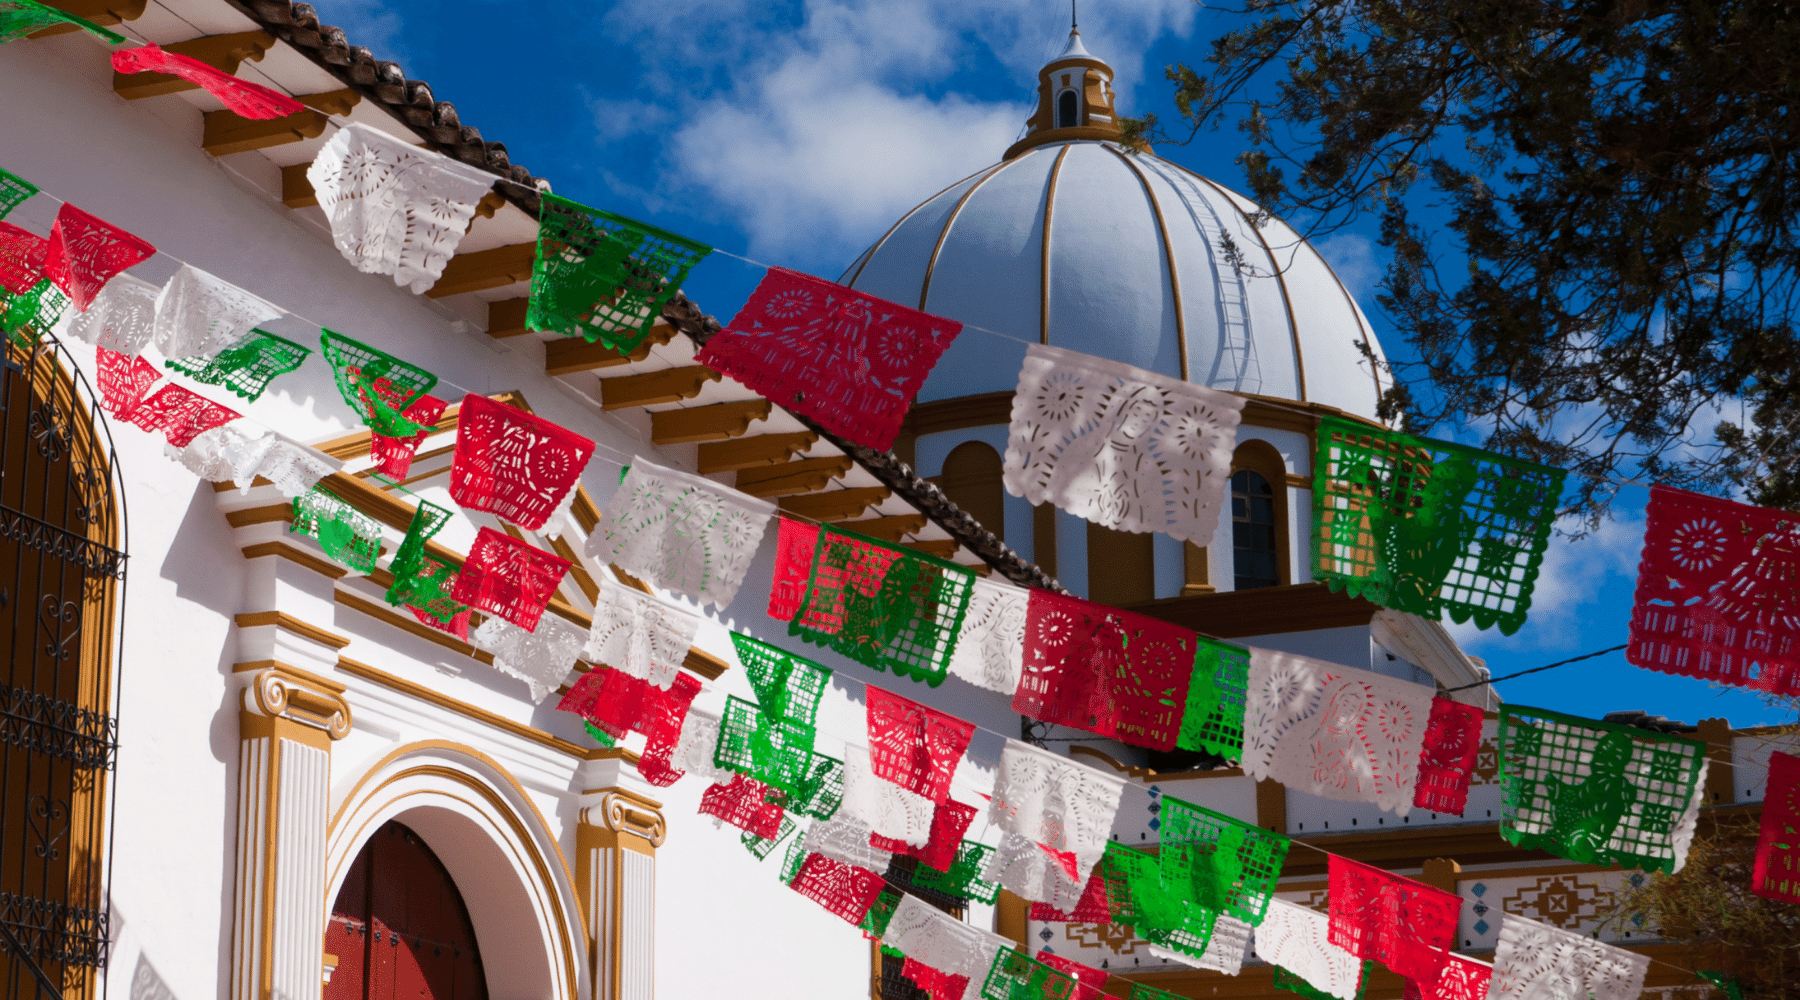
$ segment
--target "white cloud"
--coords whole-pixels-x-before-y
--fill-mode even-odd
[[[1632,517],[1617,509],[1615,516],[1578,541],[1552,534],[1533,593],[1526,627],[1512,637],[1501,636],[1496,629],[1480,630],[1471,622],[1460,625],[1445,623],[1460,645],[1476,655],[1527,650],[1570,650],[1572,656],[1622,642],[1632,597],[1645,526],[1642,516]],[[1568,532],[1580,527],[1576,520],[1566,520],[1559,526]]]
[[[327,0],[314,3],[321,24],[343,28],[350,45],[369,48],[376,59],[399,62],[404,67],[408,51],[404,43],[404,20],[401,13],[380,0]]]
[[[1381,267],[1377,260],[1373,241],[1362,235],[1349,232],[1340,232],[1312,242],[1315,249],[1322,255],[1353,298],[1367,311],[1372,308],[1372,296],[1376,293],[1381,275]]]

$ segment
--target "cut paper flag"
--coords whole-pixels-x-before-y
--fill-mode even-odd
[[[782,621],[791,621],[799,609],[812,568],[819,527],[784,515],[780,520],[775,564],[772,581],[768,613],[771,618]]]
[[[1166,795],[1161,797],[1159,839],[1165,853],[1161,863],[1192,889],[1194,901],[1205,908],[1227,914],[1254,926],[1262,923],[1291,843],[1286,835],[1249,824],[1219,812]]]
[[[1240,974],[1244,957],[1249,948],[1253,930],[1250,925],[1222,913],[1214,920],[1213,931],[1205,951],[1197,958],[1153,944],[1147,947],[1152,956],[1202,969],[1211,969],[1233,977]]]
[[[584,673],[558,703],[557,709],[577,714],[588,724],[616,740],[647,724],[652,700],[661,693],[649,687],[646,682],[615,669],[593,669]]]
[[[885,881],[880,873],[834,860],[819,854],[808,854],[795,877],[789,883],[791,888],[817,903],[829,912],[850,924],[860,923],[885,887]]]
[[[1110,974],[1104,970],[1096,969],[1046,951],[1040,951],[1036,958],[1038,962],[1062,973],[1074,982],[1073,988],[1067,995],[1067,1000],[1097,1000],[1104,996],[1103,987]]]
[[[1770,754],[1759,836],[1751,887],[1756,894],[1787,903],[1800,904],[1800,758],[1776,751]]]
[[[790,720],[809,726],[814,724],[818,707],[832,674],[831,670],[743,633],[733,632],[731,638],[736,653],[755,692],[762,713],[776,719]]]
[[[700,618],[663,604],[650,595],[625,586],[603,575],[596,578],[601,592],[594,610],[591,630],[586,642],[586,656],[648,682],[655,687],[666,690],[676,678],[692,644]]]
[[[1055,850],[1022,836],[1003,832],[997,850],[988,859],[981,877],[1004,887],[1024,900],[1044,903],[1060,910],[1077,906],[1085,890],[1085,883],[1078,874],[1073,853]]]
[[[1110,899],[1110,883],[1105,876],[1104,865],[1097,865],[1090,875],[1079,899],[1073,907],[1065,910],[1044,902],[1033,902],[1029,910],[1029,919],[1037,922],[1088,923],[1110,924],[1114,910],[1122,912],[1130,905],[1122,900],[1116,907]]]
[[[203,88],[224,104],[226,109],[243,118],[267,120],[289,116],[305,110],[305,106],[295,99],[271,89],[223,72],[197,59],[165,51],[155,44],[146,44],[139,47],[113,52],[111,59],[114,70],[123,74],[150,72],[170,74]]]
[[[1466,808],[1467,795],[1481,742],[1483,714],[1480,708],[1455,702],[1447,698],[1434,697],[1425,736],[1414,800],[1415,808],[1461,816]]]
[[[1307,1000],[1332,1000],[1332,994],[1315,988],[1304,977],[1276,965],[1273,969],[1272,984],[1278,990],[1290,992]],[[1365,960],[1360,967],[1355,1000],[1365,1000],[1369,977],[1374,963]]]
[[[1540,1000],[1544,998],[1577,997],[1586,1000],[1636,1000],[1642,993],[1650,958],[1511,913],[1504,913],[1486,1000]]]
[[[408,606],[423,618],[428,617],[442,625],[469,611],[467,606],[449,597],[458,571],[426,554],[425,543],[452,518],[449,510],[420,499],[407,532],[388,567],[394,579],[385,596],[389,604]]]
[[[1502,799],[1500,834],[1517,847],[1541,849],[1576,862],[1673,873],[1683,866],[1700,805],[1707,743],[1620,724],[1595,721],[1542,709],[1506,704],[1501,707],[1497,739]]]
[[[304,493],[324,478],[340,470],[343,463],[311,448],[270,432],[274,440],[260,465],[256,467],[255,476],[269,481],[282,494],[291,498]]]
[[[1430,619],[1449,618],[1512,635],[1524,623],[1566,475],[1560,470],[1466,446],[1412,436],[1339,418],[1325,417],[1318,428],[1313,491],[1313,576],[1331,589]]]
[[[540,703],[560,686],[575,665],[587,637],[579,627],[555,615],[541,617],[535,630],[527,631],[500,617],[489,617],[473,632],[472,645],[493,655],[494,669],[527,683],[533,703]]]
[[[781,806],[769,804],[764,800],[769,789],[759,782],[740,774],[732,777],[727,784],[712,784],[703,793],[698,811],[766,839],[774,839],[778,834],[784,811]]]
[[[1009,949],[996,953],[987,975],[982,981],[980,1000],[1040,1000],[1085,997],[1073,977],[1048,964],[1028,957],[1022,952]]]
[[[278,318],[283,314],[279,308],[205,271],[184,264],[162,288],[156,300],[153,340],[165,358],[209,358],[246,336],[258,325]]]
[[[1279,651],[1252,649],[1244,724],[1243,770],[1251,778],[1276,780],[1291,788],[1336,801],[1372,802],[1404,818],[1412,808],[1424,739],[1435,693],[1432,688],[1345,666]]]
[[[917,888],[964,900],[974,899],[991,905],[998,899],[999,885],[982,877],[988,858],[995,852],[993,847],[973,841],[962,841],[951,864],[942,869],[921,864],[911,876],[911,882]]]
[[[712,248],[669,232],[545,192],[541,197],[537,249],[532,271],[526,328],[596,341],[627,355],[638,348],[661,315],[664,306],[676,295],[689,270],[709,253]]]
[[[1074,870],[1069,872],[1077,899],[1094,866],[1104,854],[1125,781],[1122,775],[1110,775],[1018,740],[1008,739],[1002,755],[989,808],[989,819],[999,830],[1073,856]]]
[[[1196,661],[1193,632],[1149,617],[1045,590],[1033,590],[1028,611],[1023,676],[1012,701],[1012,710],[1039,720],[1080,729],[1159,751],[1175,747]]]
[[[973,581],[969,605],[952,653],[949,669],[951,675],[979,688],[1010,696],[1017,690],[1023,667],[1025,626],[1030,598],[1029,590],[978,576]]]
[[[1158,532],[1205,548],[1211,543],[1227,498],[1237,432],[1244,402],[1242,397],[1101,358],[1039,344],[1029,345],[1013,401],[1003,481],[1007,491],[1036,505],[1047,503],[1091,522],[1127,532]]]
[[[218,385],[251,402],[256,401],[275,377],[298,369],[312,351],[284,338],[254,329],[249,336],[209,358],[201,357],[169,360],[168,367],[204,384]]]
[[[942,872],[949,872],[958,861],[965,836],[978,812],[977,808],[947,798],[935,806],[928,842],[922,847],[914,846],[902,840],[875,835],[871,836],[871,844],[893,853],[909,855],[918,859],[921,865]]]
[[[646,735],[646,744],[638,764],[639,773],[648,783],[661,787],[670,785],[683,776],[684,771],[677,769],[676,759],[680,749],[680,740],[693,699],[702,690],[699,678],[678,672],[666,692],[647,692],[645,713],[638,726]]]
[[[1425,985],[1408,979],[1402,1000],[1487,1000],[1493,971],[1491,965],[1461,955],[1451,954],[1434,984]]]
[[[381,525],[371,517],[359,511],[334,494],[316,487],[293,500],[292,521],[288,532],[310,535],[315,538],[328,557],[360,575],[365,575],[374,570],[380,552]]]
[[[729,696],[714,759],[722,767],[747,774],[783,793],[797,791],[811,768],[816,733],[812,724],[769,715],[750,702]]]
[[[974,571],[947,560],[895,546],[826,524],[820,526],[812,572],[801,606],[789,626],[789,633],[809,643],[829,648],[863,664],[937,687],[946,675],[973,587]]]
[[[779,793],[782,802],[789,811],[823,820],[833,819],[840,807],[844,791],[844,762],[814,752],[810,758],[805,776],[795,790]],[[871,843],[880,846],[872,834]]]
[[[795,271],[772,266],[738,314],[695,355],[697,361],[730,376],[777,405],[813,421],[829,433],[879,451],[888,450],[926,377],[962,327],[961,323],[934,316]]]
[[[153,365],[140,357],[131,356],[101,347],[96,350],[97,364],[97,383],[103,408],[114,418],[128,421],[132,413],[145,398],[151,386],[161,378],[161,372]]]
[[[129,356],[137,356],[151,341],[155,332],[156,303],[161,290],[158,286],[129,274],[119,274],[106,283],[86,310],[73,317],[67,329],[74,339]]]
[[[951,781],[976,728],[973,724],[870,685],[866,685],[866,716],[872,765],[875,775],[939,804],[949,797]]]
[[[1277,898],[1272,901],[1263,923],[1257,926],[1254,939],[1256,957],[1297,974],[1313,987],[1339,1000],[1354,1000],[1360,989],[1362,964],[1355,956],[1330,942],[1328,916]]]
[[[1328,857],[1329,885],[1329,933],[1331,943],[1358,957],[1378,962],[1399,975],[1424,984],[1436,983],[1455,941],[1461,901],[1458,895],[1332,854]]]
[[[37,193],[39,189],[29,182],[0,168],[0,218]],[[30,0],[14,0],[28,6],[42,6]]]
[[[675,593],[722,608],[732,603],[776,506],[694,474],[661,467],[638,456],[633,461],[623,483],[586,541],[586,555]]]
[[[469,227],[480,202],[492,188],[497,176],[360,123],[344,123],[320,150],[305,174],[331,224],[334,242],[343,257],[364,273],[393,275],[395,283],[421,295],[434,285]]]
[[[324,358],[333,370],[335,382],[343,399],[373,432],[390,437],[409,437],[426,429],[403,415],[413,402],[436,386],[438,379],[436,375],[379,350],[324,328],[321,332],[321,348]]]
[[[877,777],[872,770],[869,751],[862,747],[848,744],[845,749],[842,811],[866,824],[872,832],[886,838],[897,839],[915,847],[924,847],[929,843],[935,809],[931,800]]]
[[[1789,512],[1760,508],[1656,485],[1651,486],[1626,658],[1639,667],[1789,696],[1800,694],[1800,593],[1793,584],[1795,568],[1800,566],[1800,518]]]
[[[1212,754],[1228,760],[1238,760],[1242,756],[1244,719],[1250,654],[1249,649],[1195,634],[1196,655],[1176,743],[1177,748]]]
[[[114,276],[152,256],[156,251],[153,245],[68,203],[63,203],[52,227],[43,266],[45,276],[67,295],[78,311],[85,311],[104,285]]]
[[[451,595],[456,601],[487,613],[500,616],[527,630],[534,630],[546,604],[561,582],[570,565],[568,561],[527,544],[492,528],[482,527],[455,582]]]
[[[1196,867],[1190,858],[1196,849],[1189,844],[1163,845],[1155,857],[1115,842],[1108,844],[1104,866],[1110,883],[1109,900],[1114,909],[1111,923],[1130,926],[1150,943],[1197,959],[1205,954],[1219,911],[1196,899],[1196,886],[1185,876]]]
[[[681,732],[671,759],[671,766],[696,777],[716,783],[730,782],[736,772],[717,767],[714,761],[715,749],[719,739],[721,720],[717,715],[691,706],[681,726]]]
[[[905,957],[901,975],[915,984],[916,988],[928,995],[923,1000],[961,1000],[970,983],[968,977],[945,974],[910,957]]]
[[[0,0],[0,45],[58,25],[71,24],[110,44],[120,44],[126,41],[124,37],[85,19],[34,0]]]
[[[248,420],[240,419],[200,433],[184,449],[165,448],[165,452],[199,478],[216,483],[230,482],[242,490],[249,490],[260,473],[264,472],[280,441],[273,432]],[[304,493],[330,470],[326,470],[295,493]]]
[[[893,853],[871,846],[869,827],[854,818],[841,814],[830,821],[812,824],[805,833],[803,849],[810,853],[818,853],[835,860],[876,872],[885,872],[892,860]]]
[[[0,311],[0,328],[15,342],[23,346],[29,346],[51,330],[61,317],[68,304],[67,298],[46,279],[39,282],[28,291],[21,294],[0,296],[3,307]]]
[[[133,408],[128,420],[146,431],[163,434],[169,445],[177,449],[184,449],[202,433],[240,418],[237,412],[212,402],[180,386],[165,385]]]
[[[596,446],[591,440],[516,407],[471,393],[462,400],[449,486],[451,497],[464,508],[491,512],[523,528],[536,531],[571,504],[580,476]]]
[[[912,895],[902,896],[886,927],[882,942],[915,961],[947,975],[965,977],[974,982],[984,981],[996,955],[1002,951],[1010,951],[1015,945],[1011,940],[959,920]]]
[[[23,294],[45,279],[43,269],[49,246],[49,240],[12,224],[0,222],[0,287],[13,294]]]
[[[763,860],[792,833],[798,828],[790,819],[783,817],[778,835],[772,839],[761,838],[747,831],[742,834],[740,840],[749,852],[759,861]]]
[[[371,431],[371,457],[375,469],[395,480],[402,480],[408,477],[413,459],[426,438],[439,430],[438,423],[449,405],[446,401],[426,393],[416,396],[401,413],[404,422],[422,428],[416,433],[395,437]]]

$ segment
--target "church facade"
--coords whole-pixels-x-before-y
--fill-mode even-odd
[[[598,442],[572,507],[525,540],[575,564],[546,612],[586,628],[608,582],[642,586],[580,553],[634,458],[711,477],[802,517],[839,524],[1007,577],[1034,563],[1077,594],[1242,643],[1300,653],[1451,689],[1486,676],[1440,625],[1333,593],[1310,577],[1311,458],[1321,415],[1374,421],[1385,378],[1373,329],[1315,249],[1237,194],[1166,161],[1119,147],[1110,69],[1077,36],[1039,73],[1037,113],[998,164],[947,188],[900,219],[840,276],[844,285],[970,324],[933,373],[891,455],[854,455],[693,357],[719,324],[685,297],[668,306],[643,347],[628,353],[528,330],[525,317],[542,181],[430,90],[290,0],[64,0],[54,6],[297,98],[307,110],[275,120],[246,120],[176,76],[115,73],[95,37],[55,29],[1,46],[0,167],[38,186],[5,220],[41,236],[68,202],[151,241],[159,252],[130,273],[159,284],[188,264],[280,307],[268,330],[304,345],[335,329],[431,369],[451,398],[499,397]],[[698,814],[701,779],[655,788],[636,773],[641,736],[607,747],[471,644],[386,603],[387,570],[353,574],[292,526],[293,503],[273,481],[213,485],[169,458],[162,439],[107,417],[99,405],[95,349],[68,335],[67,315],[11,340],[0,387],[0,649],[7,649],[0,772],[0,976],[10,1000],[41,996],[146,1000],[645,1000],[719,993],[790,998],[904,995],[864,936],[778,883],[776,868]],[[1244,395],[1247,405],[1232,468],[1232,515],[1210,546],[1111,531],[1006,493],[1000,481],[1016,371],[1027,343],[1066,347]],[[1129,778],[1113,839],[1151,847],[1165,797],[1192,801],[1460,894],[1462,951],[1491,953],[1501,911],[1589,931],[1626,875],[1511,847],[1498,834],[1497,763],[1487,745],[1465,815],[1393,814],[1324,800],[1205,761],[1034,725],[1027,738]],[[344,121],[369,126],[491,173],[496,184],[437,283],[422,293],[355,269],[338,252],[305,168]],[[315,357],[253,401],[221,399],[336,468],[320,485],[380,525],[390,552],[422,500],[445,506],[460,405],[434,422],[405,481],[374,476],[370,437]],[[1023,901],[1005,894],[993,906],[964,901],[963,919],[1041,949],[1191,997],[1278,995],[1265,964],[1231,978],[1154,958],[1128,927],[1033,922]],[[864,742],[864,685],[874,683],[982,726],[953,786],[958,801],[984,801],[1005,736],[1023,731],[1007,698],[952,680],[935,689],[906,684],[825,650],[804,650],[837,673],[818,714],[822,746]],[[704,683],[697,707],[753,695],[729,633],[783,642],[788,628],[766,612],[776,533],[770,529],[734,602],[708,609],[682,669]],[[1706,794],[1714,814],[1757,814],[1770,739],[1708,719],[1695,731],[1716,750]],[[1295,847],[1279,895],[1322,906],[1325,855]],[[458,566],[480,529],[510,527],[465,510],[433,540],[432,557]],[[1608,937],[1682,964],[1675,946],[1608,930]],[[1366,995],[1399,998],[1402,982],[1377,971]],[[1653,990],[1695,986],[1657,965]],[[1479,685],[1456,695],[1491,711],[1497,702]]]

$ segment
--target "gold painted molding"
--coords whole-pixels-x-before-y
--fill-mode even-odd
[[[664,843],[667,833],[666,821],[660,809],[660,804],[622,788],[609,788],[601,791],[601,798],[594,804],[583,808],[580,819],[583,824],[637,837],[649,843],[652,848],[658,848]]]
[[[256,673],[245,693],[244,708],[247,713],[272,720],[285,720],[321,732],[331,741],[341,740],[351,732],[353,715],[342,685],[298,668],[276,661]],[[245,736],[264,735],[251,731],[254,727],[243,727]]]
[[[263,611],[237,614],[234,619],[236,625],[242,628],[272,626],[337,649],[345,648],[352,643],[350,639],[300,620],[284,612],[278,611]]]
[[[286,559],[315,572],[335,580],[340,579],[348,574],[348,570],[329,561],[279,541],[268,541],[244,547],[241,551],[246,559],[270,556]]]

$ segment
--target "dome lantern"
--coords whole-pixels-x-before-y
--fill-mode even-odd
[[[1027,150],[1044,144],[1074,140],[1119,140],[1120,132],[1114,106],[1113,71],[1110,65],[1090,54],[1085,48],[1078,30],[1073,27],[1063,52],[1039,69],[1038,108],[1027,121],[1027,135],[1006,151],[1004,159],[1010,159]]]

